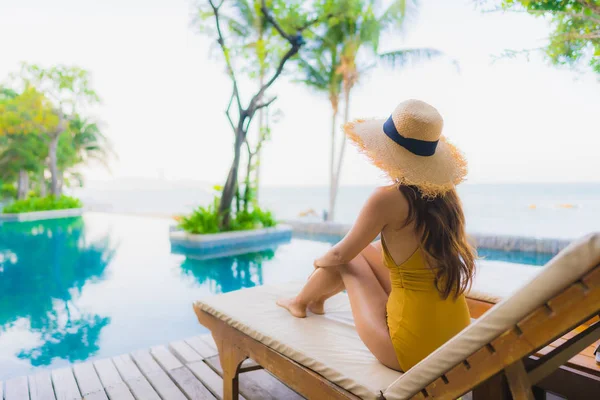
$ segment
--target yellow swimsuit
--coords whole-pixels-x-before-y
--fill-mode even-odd
[[[387,322],[390,334],[397,358],[403,371],[408,370],[463,329],[470,324],[470,315],[464,295],[459,296],[456,300],[451,294],[446,300],[442,299],[434,283],[435,273],[427,267],[420,247],[402,265],[396,265],[389,253],[382,238],[384,263],[390,271],[392,290],[387,303]]]

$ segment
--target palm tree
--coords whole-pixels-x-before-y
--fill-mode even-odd
[[[57,159],[57,165],[60,172],[60,187],[72,180],[82,183],[82,176],[76,169],[81,165],[85,165],[95,161],[108,168],[108,159],[114,155],[112,148],[108,140],[101,131],[97,123],[88,118],[84,118],[79,115],[74,115],[69,122],[68,130],[59,139]]]
[[[306,85],[320,92],[326,93],[330,104],[332,113],[331,118],[331,137],[329,175],[329,183],[330,191],[329,196],[330,202],[329,206],[330,216],[334,206],[331,202],[334,197],[332,192],[334,187],[335,179],[335,146],[340,99],[342,87],[342,75],[337,72],[337,66],[340,62],[341,44],[341,30],[331,26],[317,45],[309,49],[308,53],[312,55],[312,62],[301,59],[299,65],[304,76],[299,80]]]
[[[83,107],[93,105],[101,101],[91,85],[89,72],[78,67],[72,67],[60,65],[45,69],[37,65],[23,63],[20,72],[12,75],[16,87],[23,86],[43,95],[44,104],[43,111],[49,107],[52,119],[48,119],[44,125],[37,130],[46,136],[48,144],[48,167],[51,177],[50,187],[52,195],[56,197],[60,196],[60,172],[58,166],[59,141],[69,128],[70,122]]]
[[[366,71],[376,66],[378,61],[394,68],[402,67],[410,63],[433,58],[442,55],[441,51],[431,48],[407,48],[381,53],[379,50],[380,38],[383,32],[390,29],[400,31],[404,29],[407,17],[415,8],[407,6],[406,0],[395,0],[386,8],[382,8],[378,0],[339,0],[345,2],[346,14],[334,24],[330,24],[320,38],[320,45],[310,48],[309,57],[300,62],[305,75],[303,82],[320,91],[327,93],[332,107],[332,143],[330,169],[330,192],[328,220],[333,220],[345,148],[345,136],[342,136],[336,164],[335,159],[336,149],[335,139],[340,98],[343,94],[344,108],[343,122],[348,123],[352,92]],[[360,64],[359,55],[367,59],[376,59],[367,65]]]

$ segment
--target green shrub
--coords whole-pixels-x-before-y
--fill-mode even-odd
[[[207,234],[219,232],[220,219],[218,213],[218,198],[215,198],[212,204],[206,207],[199,207],[188,216],[183,216],[180,218],[178,226],[187,232],[194,234]]]
[[[240,211],[233,218],[231,226],[231,230],[248,230],[272,227],[276,225],[275,219],[270,211],[264,211],[255,205],[252,211]]]
[[[20,213],[40,211],[60,210],[65,209],[81,208],[82,204],[79,199],[63,195],[62,197],[56,198],[52,196],[44,197],[31,197],[22,200],[18,200],[4,207],[3,213]]]
[[[218,213],[219,198],[215,198],[212,204],[207,207],[199,207],[188,216],[179,217],[179,221],[178,226],[188,233],[197,234],[208,234],[220,232],[220,219]],[[228,230],[233,231],[249,230],[272,227],[276,226],[276,220],[270,211],[265,211],[255,205],[251,211],[240,211],[233,216]]]
[[[17,188],[14,184],[8,183],[2,183],[0,186],[0,199],[12,198],[16,198],[18,192]]]

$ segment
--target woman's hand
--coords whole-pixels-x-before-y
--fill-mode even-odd
[[[323,268],[341,265],[344,264],[344,260],[341,259],[339,252],[335,246],[322,256],[316,259],[313,264],[315,268]]]
[[[322,260],[323,256],[320,257],[314,260],[313,265],[314,269],[322,268],[323,267],[323,263]]]

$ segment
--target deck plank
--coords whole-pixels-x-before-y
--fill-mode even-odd
[[[217,350],[217,346],[212,334],[208,333],[209,334],[204,334],[199,336],[201,340],[202,340],[208,344],[213,348],[216,350]]]
[[[52,380],[57,400],[82,400],[76,381],[70,368],[63,368],[61,369],[53,370],[51,373]]]
[[[194,399],[215,399],[212,393],[196,378],[192,372],[188,369],[164,346],[156,346],[151,349],[151,353],[158,363],[171,377],[189,398]]]
[[[135,400],[129,389],[119,374],[116,368],[110,359],[105,359],[94,362],[94,367],[107,395],[110,400]]]
[[[129,355],[121,355],[123,356],[114,357],[113,360],[115,366],[135,398],[139,400],[160,400],[160,397],[155,390],[135,364]]]
[[[184,364],[202,361],[204,357],[203,357],[197,352],[188,344],[184,341],[178,341],[176,342],[170,343],[169,347],[172,353],[181,360]]]
[[[220,376],[214,371],[203,361],[199,361],[188,364],[187,366],[198,379],[210,390],[213,395],[219,399],[223,399],[223,381],[221,376]],[[242,400],[247,400],[241,393],[238,397]]]
[[[154,388],[164,400],[185,400],[186,398],[179,388],[173,383],[169,377],[152,357],[149,351],[145,350],[140,350],[131,354],[134,361],[139,369]]]
[[[6,381],[6,387],[5,400],[28,400],[29,398],[28,380],[26,376],[19,377],[13,378]]]
[[[3,400],[4,399],[3,392],[4,382],[0,381],[0,400]]]
[[[223,398],[223,379],[205,363],[203,361],[203,357],[195,351],[184,341],[179,341],[170,344],[170,350],[180,361],[186,365],[188,369],[192,372],[213,395],[219,399]],[[240,399],[245,400],[245,398],[240,395]]]
[[[52,385],[50,373],[46,372],[42,372],[28,377],[29,384],[29,388],[30,396],[31,400],[55,400],[54,390]]]
[[[239,377],[240,392],[249,400],[259,400],[263,399],[268,400],[299,400],[304,398],[288,387],[267,371],[263,369],[242,373]],[[216,356],[204,360],[208,365],[222,377],[222,369],[219,358],[220,357]]]
[[[102,400],[108,400],[108,399],[103,386],[92,363],[85,363],[83,364],[77,364],[73,366],[73,371],[82,396],[87,399]]]
[[[186,339],[185,342],[204,358],[212,357],[218,354],[216,347],[214,348],[203,340],[198,336]]]

